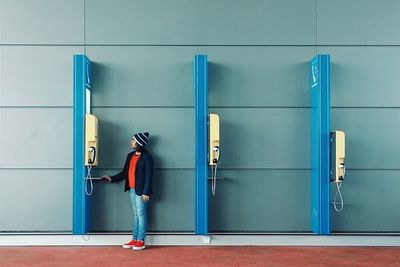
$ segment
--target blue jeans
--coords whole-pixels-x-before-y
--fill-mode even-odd
[[[129,190],[129,194],[131,201],[133,213],[133,226],[132,230],[133,234],[133,240],[137,240],[144,241],[145,239],[147,227],[147,202],[145,202],[141,196],[136,195],[134,187]]]

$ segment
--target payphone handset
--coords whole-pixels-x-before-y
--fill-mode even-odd
[[[331,181],[336,183],[340,182],[344,180],[345,174],[345,133],[342,131],[332,131],[331,134]]]
[[[212,194],[215,195],[216,185],[216,180],[217,166],[219,162],[220,156],[220,146],[219,123],[219,116],[216,114],[209,114],[208,129],[208,163],[211,167],[211,171],[212,177],[211,175],[212,183]]]
[[[218,165],[219,161],[220,152],[219,145],[220,147],[219,140],[220,140],[219,135],[219,116],[216,114],[210,114],[209,117],[209,153],[208,161],[210,166]]]
[[[85,117],[85,166],[97,166],[98,164],[98,156],[97,158],[98,152],[98,120],[94,115],[90,114],[86,114]]]

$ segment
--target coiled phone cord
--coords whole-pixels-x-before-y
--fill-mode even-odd
[[[342,185],[343,181],[341,181],[336,183],[337,189],[334,199],[334,209],[338,212],[342,211],[344,206],[344,203],[342,195],[340,189]],[[340,209],[338,209],[336,203],[337,198],[338,194],[340,198]],[[343,170],[343,174],[342,179],[344,179],[346,171],[346,168],[344,164],[341,166]]]
[[[218,164],[217,166],[216,164],[214,169],[212,164],[211,166],[212,180],[212,194],[215,195],[216,189],[216,180],[217,168]]]
[[[90,196],[91,194],[92,196],[93,190],[93,182],[91,174],[91,169],[93,165],[89,165],[87,168],[87,175],[85,181],[85,191],[86,195]],[[90,182],[90,192],[88,192],[88,179]]]
[[[336,183],[337,189],[334,199],[334,209],[338,212],[342,211],[344,206],[343,199],[340,189],[340,188],[342,184],[342,182],[338,182]],[[338,209],[336,203],[337,198],[338,194],[340,198],[340,209]]]

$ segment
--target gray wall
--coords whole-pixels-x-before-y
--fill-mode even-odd
[[[154,195],[150,208],[149,230],[163,232],[192,232],[194,228],[194,158],[193,55],[205,52],[209,58],[209,110],[221,116],[221,162],[218,175],[226,178],[217,184],[217,195],[210,198],[210,231],[225,232],[310,232],[310,126],[308,62],[317,53],[330,53],[332,63],[332,129],[345,130],[347,139],[347,176],[342,188],[346,206],[342,213],[333,213],[333,230],[341,232],[392,232],[400,230],[400,216],[397,211],[400,163],[397,159],[400,151],[396,136],[400,135],[400,126],[394,122],[399,116],[399,81],[396,77],[400,70],[400,14],[400,2],[393,0],[376,1],[368,0],[331,1],[327,0],[254,0],[250,1],[230,0],[173,0],[165,1],[117,0],[56,1],[0,0],[0,182],[0,231],[72,231],[72,55],[85,52],[94,63],[93,112],[100,120],[100,164],[94,175],[117,173],[122,168],[132,133],[147,130],[152,134],[149,149],[155,158]],[[94,231],[131,231],[129,199],[123,192],[123,184],[96,182],[93,199],[92,218]]]

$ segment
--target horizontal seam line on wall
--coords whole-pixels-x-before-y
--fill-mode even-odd
[[[244,167],[240,168],[227,168],[219,167],[218,170],[223,170],[230,171],[228,170],[237,171],[260,170],[280,170],[284,171],[301,170],[311,170],[311,168],[261,168],[263,167],[257,168],[248,168]],[[0,170],[73,170],[73,168],[61,168],[39,167],[0,167]],[[400,168],[346,168],[346,170],[357,171],[400,171]],[[196,168],[176,168],[172,167],[170,168],[166,167],[164,168],[154,168],[154,170],[188,170],[192,171]],[[113,167],[107,167],[97,168],[91,170],[93,171],[102,170],[121,170],[121,168]]]
[[[244,231],[240,232],[236,231],[216,231],[211,234],[222,235],[237,235],[241,236],[252,235],[265,235],[269,236],[278,235],[290,235],[303,236],[316,235],[310,231]],[[16,236],[20,235],[35,236],[37,235],[44,236],[64,235],[73,236],[72,231],[68,230],[52,231],[35,231],[29,230],[24,231],[17,230],[19,231],[1,231],[0,235],[5,236],[9,235]],[[371,236],[375,235],[380,236],[398,236],[400,232],[392,231],[333,231],[331,235],[344,236]],[[167,235],[165,236],[174,235],[190,236],[194,235],[194,232],[189,230],[175,231],[169,231],[171,232],[152,230],[154,231],[148,231],[147,234],[152,235]],[[89,233],[92,235],[129,235],[132,233],[129,231],[123,231],[125,230],[117,231],[108,230],[104,231],[94,231]]]
[[[110,47],[114,46],[125,47],[400,47],[400,44],[317,44],[319,45],[311,44],[143,44],[120,44],[116,43],[110,44],[77,44],[71,43],[65,44],[43,43],[2,43],[0,46],[38,46],[73,47]]]
[[[212,106],[212,105],[207,108],[235,109],[309,109],[313,107],[307,106]],[[120,108],[131,109],[142,109],[146,108],[151,109],[194,109],[194,106],[124,106],[118,105],[120,106],[92,106],[92,108],[103,109],[116,109]],[[48,109],[59,109],[66,108],[70,109],[74,106],[1,106],[0,104],[0,109],[41,109],[39,108]],[[331,106],[331,109],[399,109],[400,107],[392,106]]]
[[[92,105],[92,108],[106,108],[104,109],[113,108],[177,108],[194,109],[194,106],[135,106],[117,105],[119,106],[114,105],[104,106],[96,105]],[[209,108],[309,108],[311,107],[301,106],[209,106]],[[0,105],[0,108],[73,108],[73,106],[27,106],[29,105],[23,106],[4,106]]]
[[[307,168],[225,168],[219,167],[218,170],[311,170]],[[167,168],[154,168],[154,170],[189,170],[193,171],[196,169],[194,168],[171,168],[165,167]],[[96,168],[96,170],[120,170],[121,168],[110,167],[110,168],[105,167],[103,168]],[[94,171],[95,171],[95,169],[91,169]]]
[[[194,106],[92,106],[92,108],[187,108],[194,109]],[[231,109],[238,108],[285,108],[309,108],[311,107],[303,106],[208,106],[208,108],[233,108]]]
[[[194,108],[194,106],[186,105],[181,105],[183,106],[178,105],[174,106],[170,105],[139,105],[141,106],[135,105],[92,105],[92,107],[99,108]],[[209,105],[208,108],[311,108],[311,106],[306,106],[278,105],[274,106],[258,105],[238,105],[234,106],[230,105]],[[53,105],[0,105],[0,108],[73,108],[73,105],[57,105],[59,106]],[[331,108],[400,108],[400,106],[331,106]]]
[[[6,106],[0,105],[0,108],[73,108],[73,106],[32,106],[28,105],[20,106],[14,106],[8,105]]]
[[[194,109],[194,106],[164,106],[158,105],[160,106],[131,106],[121,105],[115,106],[111,105],[107,106],[96,105],[92,105],[92,108],[185,108]]]
[[[254,108],[264,108],[268,109],[281,108],[302,108],[306,109],[313,108],[310,106],[209,106],[208,108]],[[331,106],[331,108],[348,108],[353,109],[351,108],[364,109],[395,109],[400,108],[400,106],[396,107],[397,106]]]
[[[225,168],[219,167],[218,170],[258,170],[310,170],[312,169],[306,168]],[[195,170],[195,168],[155,168],[155,170]],[[121,168],[100,168],[97,170],[118,170]]]
[[[74,168],[66,168],[48,167],[0,167],[0,170],[71,170]]]
[[[333,106],[330,108],[341,108],[358,109],[396,109],[400,108],[400,106]]]

